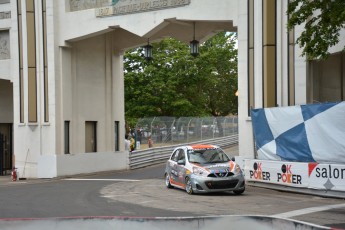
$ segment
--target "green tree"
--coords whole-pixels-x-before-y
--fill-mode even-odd
[[[188,48],[186,44],[177,41],[173,39],[165,39],[160,42],[152,44],[153,46],[154,59],[147,63],[142,54],[142,48],[134,49],[126,53],[125,58],[125,102],[126,114],[130,117],[167,116],[179,116],[183,114],[193,116],[197,116],[200,111],[195,111],[189,98],[184,95],[183,90],[178,87],[189,82],[185,80],[191,77],[193,66],[193,61],[188,52]]]
[[[188,45],[182,42],[169,38],[153,44],[153,53],[154,59],[148,62],[144,60],[142,47],[127,51],[124,58],[125,76],[125,103],[126,121],[132,122],[137,118],[157,116],[173,116],[177,117],[186,116],[223,116],[231,113],[237,113],[237,99],[234,94],[237,88],[237,51],[235,47],[236,35],[225,33],[221,33],[204,43],[200,48],[200,56],[195,58],[190,55]]]
[[[197,66],[199,66],[199,75],[203,76],[205,87],[202,89],[207,102],[205,109],[207,113],[213,116],[226,116],[230,114],[237,114],[238,103],[235,94],[237,90],[237,61],[237,48],[236,50],[237,35],[223,32],[216,35],[211,39],[205,42],[201,48],[200,57],[197,62]]]
[[[302,55],[307,57],[308,60],[321,59],[326,59],[329,55],[329,48],[339,43],[340,35],[340,30],[345,28],[345,0],[291,0],[289,3],[287,13],[289,15],[288,28],[290,30],[296,26],[304,23],[304,30],[298,38],[297,43],[303,48]],[[345,45],[343,50],[345,52]]]

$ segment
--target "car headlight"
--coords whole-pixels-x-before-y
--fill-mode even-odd
[[[237,174],[242,174],[242,171],[239,165],[237,164],[236,163],[234,171],[236,175]]]
[[[199,167],[193,167],[193,173],[194,175],[203,176],[207,176],[209,173],[205,170]]]

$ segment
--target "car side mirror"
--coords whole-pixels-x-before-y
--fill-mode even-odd
[[[231,159],[234,163],[235,161],[235,157],[232,157]]]
[[[185,160],[178,160],[177,163],[179,165],[185,165]]]

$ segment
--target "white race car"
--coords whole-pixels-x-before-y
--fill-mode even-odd
[[[174,149],[172,154],[166,164],[165,175],[165,183],[168,188],[176,187],[177,188],[185,189],[188,194],[199,193],[232,191],[236,194],[242,194],[245,190],[245,180],[241,168],[234,161],[234,159],[230,159],[223,151],[220,147],[213,145],[198,144],[194,145],[190,145],[178,147]]]

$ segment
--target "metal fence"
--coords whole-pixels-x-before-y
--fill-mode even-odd
[[[133,169],[145,167],[162,163],[166,162],[169,157],[172,153],[173,149],[179,146],[178,143],[177,145],[173,145],[162,147],[157,147],[149,149],[139,150],[131,152],[129,156],[129,165],[130,169]],[[207,140],[206,143],[216,145],[224,149],[234,145],[238,144],[238,134],[234,134],[229,136],[216,138]],[[201,140],[196,142],[191,142],[190,144],[204,143]]]
[[[237,116],[227,117],[182,117],[178,118],[172,117],[155,117],[138,119],[135,129],[132,133],[135,139],[136,149],[143,149],[148,148],[148,139],[151,138],[154,147],[172,145],[192,142],[216,138],[224,137],[236,134],[238,133],[238,120]]]

